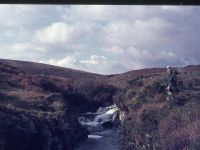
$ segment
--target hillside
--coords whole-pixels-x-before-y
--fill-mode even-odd
[[[10,66],[14,67],[23,72],[29,74],[41,74],[51,76],[61,77],[75,79],[93,79],[98,77],[99,78],[103,77],[103,75],[86,72],[84,71],[76,70],[68,68],[61,67],[49,65],[44,64],[40,63],[32,62],[22,61],[12,60],[0,59],[0,63],[6,64]]]
[[[0,150],[13,150],[17,147],[21,150],[33,149],[34,150],[69,150],[73,149],[76,144],[87,138],[87,130],[80,125],[77,120],[78,113],[89,111],[95,111],[100,106],[113,104],[112,97],[115,88],[107,84],[103,81],[108,77],[101,75],[95,74],[48,65],[21,61],[0,60],[0,121]]]
[[[187,66],[183,68],[177,68],[179,73],[178,78],[178,83],[179,91],[174,101],[166,101],[165,78],[165,68],[154,68],[137,70],[115,75],[101,75],[77,70],[38,63],[0,59],[0,121],[0,150],[14,150],[16,146],[21,150],[59,150],[72,150],[76,144],[87,138],[87,130],[80,125],[77,120],[79,113],[96,111],[101,106],[108,106],[115,103],[125,115],[121,129],[120,145],[122,150],[140,149],[144,148],[149,149],[168,149],[172,150],[181,149],[199,149],[200,122],[199,124],[200,105],[199,101],[200,95],[200,65]]]
[[[200,135],[200,124],[199,120],[200,112],[200,105],[199,101],[200,97],[200,65],[196,66],[189,66],[182,68],[176,68],[179,73],[178,76],[178,86],[179,92],[173,96],[173,100],[167,101],[165,77],[166,74],[163,69],[148,69],[144,74],[144,70],[138,71],[137,75],[132,72],[127,73],[124,75],[120,75],[124,81],[119,81],[118,85],[124,84],[114,97],[114,101],[117,105],[126,115],[124,122],[121,128],[121,135],[120,140],[121,150],[147,149],[149,150],[153,149],[160,150],[196,150],[200,149],[199,139]]]

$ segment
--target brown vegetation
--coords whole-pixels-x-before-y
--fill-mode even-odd
[[[86,138],[87,132],[77,121],[77,114],[88,111],[94,111],[100,106],[107,106],[115,103],[120,109],[126,113],[126,118],[121,128],[120,144],[122,150],[146,149],[165,150],[180,150],[187,149],[196,150],[200,149],[200,116],[200,65],[196,66],[188,66],[184,68],[178,68],[178,85],[179,93],[177,93],[172,101],[166,101],[165,69],[161,68],[143,69],[115,75],[110,75],[106,76],[75,70],[43,64],[19,61],[5,60],[0,60],[0,121],[0,150],[12,150],[16,146],[22,150],[33,149],[42,150],[46,149],[51,150],[57,149],[66,150],[70,150],[82,139]]]
[[[186,149],[191,150],[196,150],[200,149],[200,145],[199,140],[200,134],[199,130],[200,126],[199,118],[200,114],[200,105],[199,101],[200,97],[200,90],[199,86],[200,68],[198,67],[191,67],[190,65],[188,73],[188,67],[182,69],[183,71],[178,74],[178,86],[179,92],[174,95],[172,101],[167,101],[166,87],[164,77],[164,73],[157,75],[151,75],[151,74],[130,79],[128,79],[124,85],[124,89],[121,90],[121,93],[118,93],[119,96],[115,96],[115,101],[122,110],[125,106],[127,108],[128,112],[125,123],[122,125],[121,134],[121,150],[138,149],[145,149],[152,150],[150,149],[161,150],[182,150]],[[119,104],[123,101],[123,107]],[[190,68],[195,68],[195,71],[194,71]]]

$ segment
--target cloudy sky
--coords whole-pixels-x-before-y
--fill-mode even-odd
[[[200,6],[128,6],[78,5],[6,5],[0,4],[0,58],[31,61],[38,62],[98,73],[107,74],[121,73],[136,69],[154,67],[162,67],[167,65],[178,66],[184,66],[190,64],[200,64]]]

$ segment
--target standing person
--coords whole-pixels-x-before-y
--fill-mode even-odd
[[[165,89],[167,89],[167,93],[168,95],[167,100],[173,99],[174,93],[178,92],[177,87],[177,72],[172,70],[172,67],[171,66],[167,66],[166,70],[167,68],[167,76],[166,80],[167,84],[167,88]]]

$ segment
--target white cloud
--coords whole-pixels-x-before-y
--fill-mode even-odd
[[[81,5],[66,6],[52,5],[0,5],[0,58],[16,59],[36,61],[83,70],[107,74],[124,72],[129,70],[150,67],[164,66],[168,64],[173,65],[195,64],[199,63],[200,23],[200,8],[191,6],[186,7],[178,6],[116,6],[94,5],[87,6]]]
[[[161,18],[154,17],[146,20],[143,20],[137,19],[133,21],[122,21],[112,22],[103,27],[102,33],[103,32],[102,40],[104,44],[108,47],[115,47],[117,46],[123,49],[127,47],[132,46],[148,49],[157,46],[165,46],[169,44],[173,31],[174,27],[173,23],[167,21]]]
[[[8,29],[35,29],[44,25],[46,25],[53,21],[57,21],[57,20],[61,19],[61,16],[59,14],[63,12],[57,8],[59,8],[59,6],[45,5],[12,5],[8,4],[10,5],[0,5],[0,27],[2,27]]]
[[[192,11],[193,7],[189,6],[181,6],[183,7],[175,6],[169,6],[165,5],[167,6],[161,6],[162,9],[166,11],[172,11],[174,13],[179,13],[184,15],[190,13]]]
[[[104,48],[103,47],[102,51],[114,54],[120,54],[124,53],[124,50],[116,46],[112,46],[114,47]]]
[[[39,47],[35,45],[33,45],[30,43],[16,43],[12,44],[6,44],[0,45],[0,50],[1,56],[2,58],[24,60],[30,61],[39,60],[41,55],[47,50],[43,49],[43,47]]]
[[[151,67],[153,65],[155,67],[157,67],[169,64],[170,65],[175,65],[183,63],[182,60],[171,51],[168,52],[163,50],[159,51],[154,51],[156,52],[146,50],[144,49],[137,49],[134,47],[129,47],[127,50],[127,55],[129,55],[129,58],[132,59],[132,62],[138,64],[140,64],[135,68],[146,67]],[[130,59],[129,61],[131,61]]]
[[[68,9],[66,9],[66,10],[62,17],[63,17],[64,20],[72,22],[76,20],[82,21],[83,20],[87,20],[92,21],[90,20],[94,21],[103,20],[107,17],[108,14],[105,12],[107,11],[106,6],[102,5],[90,5],[86,6],[82,5],[73,5]]]
[[[172,11],[170,10],[176,11],[180,11],[184,8],[183,7],[171,6],[162,6],[160,7],[164,10]]]
[[[89,64],[96,65],[101,64],[105,62],[106,58],[105,56],[101,56],[93,55],[87,60],[83,60],[79,62],[82,64]]]
[[[37,30],[34,35],[34,40],[39,42],[46,43],[64,43],[68,42],[73,39],[76,29],[76,27],[75,26],[71,26],[63,22],[55,22],[55,23],[40,30]]]
[[[44,63],[58,66],[66,67],[70,68],[71,67],[75,67],[74,64],[75,63],[78,61],[72,56],[67,56],[67,57],[60,59],[54,59],[44,60],[46,61],[42,60],[41,59],[40,63]]]

